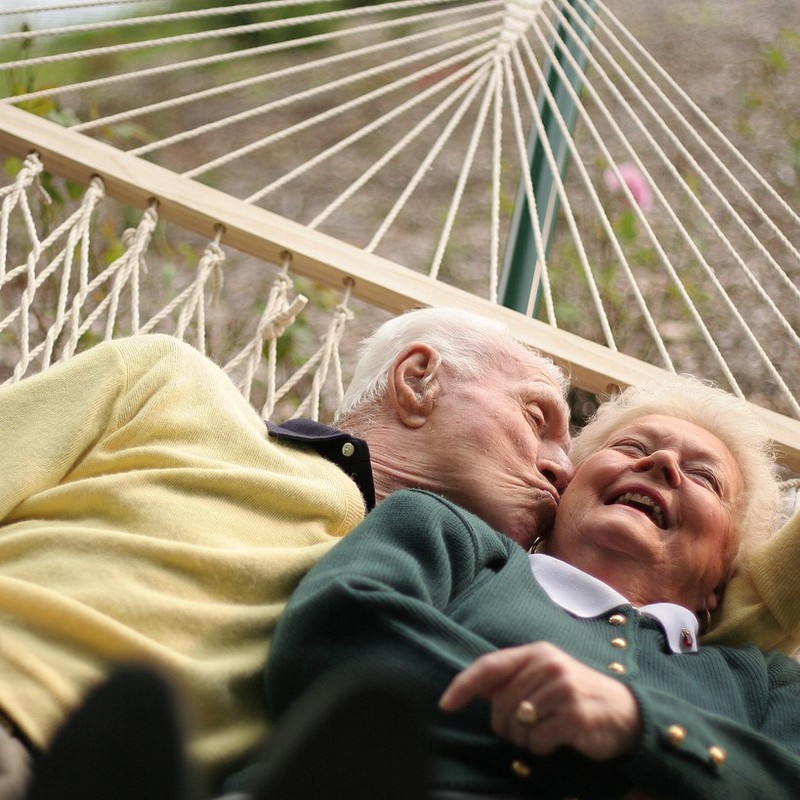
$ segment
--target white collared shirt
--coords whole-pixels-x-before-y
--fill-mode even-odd
[[[529,555],[532,572],[538,582],[552,600],[572,615],[581,618],[591,618],[599,616],[621,605],[631,605],[629,600],[604,582],[565,562],[544,554]],[[637,607],[638,612],[657,621],[664,631],[670,650],[676,654],[698,652],[698,623],[694,614],[684,607],[673,603],[655,603]]]

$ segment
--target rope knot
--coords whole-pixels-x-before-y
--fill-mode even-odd
[[[212,304],[218,302],[224,285],[224,273],[222,266],[226,258],[226,253],[216,240],[207,244],[198,265],[198,270],[201,285],[210,284]]]
[[[282,271],[276,275],[272,285],[282,294],[288,293],[288,290],[293,287],[293,281],[287,273]]]
[[[334,313],[337,318],[337,323],[342,324],[351,321],[355,318],[351,309],[349,309],[345,303],[340,303],[335,306]]]
[[[46,206],[53,204],[53,199],[44,186],[41,179],[42,173],[44,169],[43,163],[38,153],[32,152],[27,156],[19,173],[17,179],[21,186],[26,187],[32,184]]]
[[[304,309],[309,300],[303,295],[298,295],[291,302],[282,309],[275,311],[271,316],[264,320],[259,328],[258,332],[262,339],[269,339],[276,340],[284,333],[289,326],[293,324],[298,314]]]

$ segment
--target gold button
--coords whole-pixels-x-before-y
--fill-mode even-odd
[[[626,639],[619,637],[612,639],[610,643],[613,647],[621,649],[627,649],[628,643]]]
[[[627,624],[627,619],[625,615],[619,613],[615,613],[609,617],[609,624],[616,626],[621,626]]]
[[[345,457],[349,457],[353,455],[355,451],[355,446],[351,442],[347,442],[343,444],[341,452]]]
[[[529,778],[531,771],[530,766],[526,762],[519,760],[514,760],[511,765],[511,770],[518,776],[522,778]]]
[[[612,662],[607,666],[608,670],[614,673],[618,674],[622,674],[626,672],[626,667],[622,664],[618,662]]]
[[[666,731],[666,736],[669,743],[674,747],[679,747],[685,740],[687,733],[685,728],[679,725],[673,724],[668,727]]]
[[[727,755],[726,750],[718,746],[711,746],[708,750],[709,759],[716,766],[722,765],[726,761]]]

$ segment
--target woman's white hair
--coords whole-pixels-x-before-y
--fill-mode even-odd
[[[709,383],[687,375],[673,375],[650,385],[632,387],[603,403],[573,442],[570,454],[576,465],[603,446],[616,431],[642,417],[653,414],[675,417],[694,424],[710,432],[724,443],[733,456],[744,481],[742,496],[732,511],[739,553],[745,552],[771,533],[778,503],[778,487],[775,471],[773,448],[766,426],[745,401]]]
[[[337,415],[338,421],[383,397],[387,389],[389,369],[397,356],[407,347],[416,342],[428,344],[438,352],[440,362],[463,380],[491,374],[491,363],[497,363],[498,357],[521,350],[532,352],[512,336],[508,326],[499,321],[455,308],[440,307],[409,311],[386,322],[362,343],[353,376]],[[562,371],[548,359],[541,358],[562,390],[566,393],[567,381]]]

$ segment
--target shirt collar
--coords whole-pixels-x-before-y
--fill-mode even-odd
[[[375,496],[374,481],[368,445],[365,441],[333,427],[308,419],[291,419],[279,425],[269,421],[265,422],[270,436],[280,441],[286,441],[311,448],[324,458],[337,466],[354,480],[362,494],[367,512],[375,507]]]
[[[631,605],[628,599],[611,587],[593,576],[565,562],[544,554],[531,554],[529,558],[532,571],[537,581],[552,600],[572,615],[581,618],[591,618],[599,616],[622,605]],[[671,652],[678,654],[698,651],[698,622],[693,613],[684,607],[673,603],[655,603],[637,607],[639,613],[657,621],[662,628]]]

